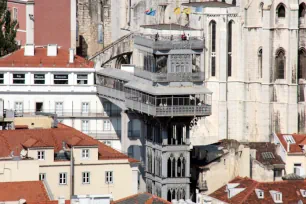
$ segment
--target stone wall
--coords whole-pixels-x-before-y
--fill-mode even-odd
[[[78,54],[85,57],[90,56],[99,51],[105,46],[111,43],[111,0],[78,0],[77,5],[78,34],[79,36],[78,48],[77,50]],[[103,41],[98,43],[98,31],[99,25],[102,26],[103,34]]]

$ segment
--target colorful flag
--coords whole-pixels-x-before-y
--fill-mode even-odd
[[[145,14],[151,16],[155,16],[156,12],[156,10],[154,10],[151,8],[147,10],[146,9]]]
[[[199,13],[203,12],[203,7],[196,7],[195,12]]]
[[[181,9],[178,7],[174,9],[174,13],[177,15],[179,15],[181,13]]]
[[[191,12],[191,9],[189,8],[184,8],[183,11],[183,13],[188,14],[192,13]]]

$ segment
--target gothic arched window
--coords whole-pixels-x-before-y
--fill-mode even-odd
[[[177,165],[177,176],[180,177],[182,176],[182,172],[181,174],[182,170],[182,163],[180,158],[178,158]]]
[[[227,63],[228,69],[228,75],[229,77],[232,76],[232,33],[233,21],[230,21],[228,24],[228,65]]]
[[[306,79],[306,50],[303,48],[299,50],[298,55],[298,76],[299,80],[301,78]]]
[[[259,6],[259,10],[261,18],[262,20],[263,16],[263,8],[264,4],[262,1]]]
[[[286,64],[285,51],[281,48],[276,52],[275,63],[275,79],[285,79],[285,62]]]
[[[259,78],[262,78],[262,71],[263,73],[262,66],[262,62],[263,64],[262,57],[262,48],[259,48],[258,55],[258,70]]]
[[[281,5],[278,5],[277,10],[277,14],[278,18],[285,18],[286,14],[285,6],[283,4],[279,4]]]
[[[171,169],[172,165],[172,162],[170,157],[167,162],[167,167],[168,177],[171,177],[172,167]]]
[[[211,61],[210,65],[211,69],[211,76],[216,76],[216,22],[212,20],[210,23],[210,55]]]
[[[301,3],[299,6],[299,18],[304,18],[305,16],[306,10],[305,6],[306,8],[305,3]]]
[[[174,157],[172,160],[172,177],[176,177],[175,173],[176,171],[176,167],[175,169],[176,164],[176,160]]]

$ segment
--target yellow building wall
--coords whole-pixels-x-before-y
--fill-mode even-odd
[[[0,182],[21,181],[34,181],[39,179],[39,165],[37,160],[21,160],[17,161],[9,160],[0,160]]]

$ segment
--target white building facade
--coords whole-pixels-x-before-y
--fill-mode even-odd
[[[12,109],[16,111],[16,116],[32,115],[36,112],[40,112],[53,113],[57,114],[58,121],[75,128],[93,137],[106,143],[116,149],[121,150],[119,138],[121,131],[121,113],[119,108],[107,101],[100,100],[96,93],[94,64],[84,60],[79,57],[75,57],[74,62],[68,63],[68,51],[57,48],[56,56],[48,56],[46,52],[49,48],[35,48],[34,56],[25,56],[27,47],[1,59],[0,66],[0,93],[1,97],[4,101],[4,109]]]

